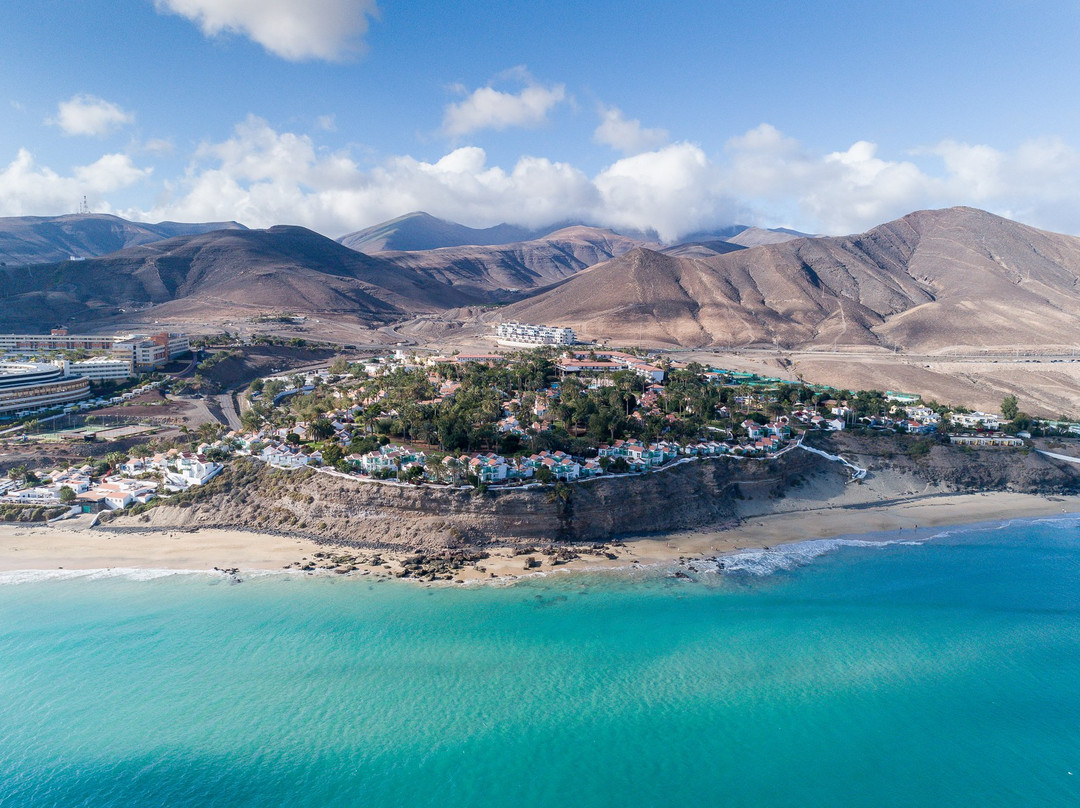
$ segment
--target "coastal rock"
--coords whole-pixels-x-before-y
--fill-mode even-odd
[[[197,493],[199,506],[183,509],[166,502],[145,512],[150,523],[120,514],[109,521],[109,529],[188,529],[220,527],[286,536],[302,535],[336,545],[378,550],[413,550],[405,568],[416,577],[447,576],[486,557],[485,546],[516,545],[520,555],[547,555],[553,564],[573,558],[560,549],[575,544],[574,551],[610,558],[612,539],[720,527],[760,514],[799,511],[835,504],[847,507],[865,507],[929,494],[1005,490],[1044,494],[1071,493],[1080,489],[1078,469],[1026,450],[967,451],[941,444],[917,447],[917,439],[898,435],[862,436],[844,433],[813,438],[816,445],[849,458],[871,471],[866,480],[853,484],[845,467],[797,449],[769,461],[716,458],[680,464],[649,474],[606,477],[571,485],[567,498],[548,498],[546,489],[490,488],[483,497],[455,488],[385,486],[318,473],[313,470],[280,471],[243,457]],[[332,569],[359,563],[355,556],[318,553],[300,568],[311,571],[318,563]],[[365,563],[386,566],[378,554]]]

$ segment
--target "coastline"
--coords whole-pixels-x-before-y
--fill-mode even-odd
[[[937,494],[912,497],[876,505],[872,503],[794,509],[744,517],[738,525],[723,529],[708,528],[573,547],[579,557],[559,563],[541,551],[524,553],[517,547],[485,547],[490,556],[454,571],[453,583],[500,582],[556,571],[569,573],[656,567],[815,540],[845,537],[873,540],[923,539],[934,530],[945,527],[1055,516],[1080,512],[1080,497],[989,492],[973,494]],[[0,573],[134,571],[191,572],[234,574],[301,572],[301,564],[316,565],[310,573],[396,578],[410,553],[361,551],[324,544],[302,537],[213,528],[193,530],[171,529],[113,532],[74,521],[45,526],[0,523]],[[338,553],[351,556],[348,573],[322,562]],[[541,562],[526,569],[525,557]]]

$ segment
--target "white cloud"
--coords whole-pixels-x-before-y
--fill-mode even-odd
[[[150,211],[129,211],[135,218],[201,220],[236,219],[255,227],[294,222],[335,236],[416,209],[473,223],[492,224],[508,220],[541,227],[566,216],[585,217],[596,207],[598,195],[586,176],[575,167],[541,158],[524,157],[509,171],[487,164],[484,150],[473,147],[457,148],[433,163],[406,156],[391,157],[373,170],[363,171],[347,153],[319,151],[309,136],[276,131],[261,119],[249,116],[226,142],[202,144],[182,181],[172,184],[170,197]]]
[[[919,209],[964,205],[979,207],[1041,227],[1080,233],[1080,209],[1075,200],[1075,189],[1080,181],[1080,154],[1058,137],[1028,140],[1012,151],[945,140],[933,146],[911,150],[911,157],[936,158],[941,166],[921,167],[911,160],[882,159],[875,144],[859,140],[844,150],[817,156],[766,123],[730,140],[725,147],[727,160],[723,181],[730,192],[756,209],[763,224],[787,224],[801,229],[835,234],[858,232]]]
[[[170,139],[156,138],[150,138],[140,143],[135,142],[132,148],[136,150],[159,155],[169,155],[173,153],[175,149],[175,145]]]
[[[153,169],[139,169],[129,156],[124,154],[106,154],[90,165],[78,167],[74,170],[75,179],[81,184],[87,194],[99,195],[130,186],[150,175]]]
[[[500,91],[490,85],[476,89],[460,102],[448,105],[445,110],[443,122],[443,133],[453,137],[467,134],[483,129],[503,130],[512,127],[533,128],[545,122],[550,111],[566,98],[565,86],[561,84],[544,86],[535,82],[524,67],[517,67],[506,73],[503,77],[515,77],[526,85],[517,93]],[[458,91],[465,92],[465,88],[457,87]]]
[[[362,46],[362,38],[368,29],[370,20],[377,17],[378,9],[375,0],[154,0],[158,10],[175,13],[197,23],[205,35],[214,36],[227,32],[245,36],[263,46],[267,51],[292,61],[311,59],[338,61],[356,53]]]
[[[657,150],[622,159],[600,172],[593,181],[602,196],[602,206],[594,212],[595,220],[609,225],[643,231],[654,229],[663,240],[670,241],[685,233],[732,221],[738,205],[725,192],[718,168],[697,145],[686,143],[676,143]]]
[[[722,158],[712,157],[696,144],[675,143],[618,160],[591,176],[571,164],[525,155],[508,168],[489,164],[484,149],[460,147],[431,162],[405,155],[389,157],[373,169],[363,169],[349,153],[320,150],[310,135],[276,131],[260,118],[250,117],[224,142],[202,144],[182,181],[167,184],[167,194],[153,210],[131,212],[140,218],[196,220],[237,219],[254,227],[294,222],[334,236],[417,209],[479,227],[505,221],[537,227],[568,219],[625,229],[654,230],[667,241],[688,233],[738,222],[837,234],[857,232],[920,208],[970,203],[1041,226],[1080,233],[1080,210],[1072,191],[1080,182],[1080,155],[1059,139],[1032,141],[1010,152],[946,141],[920,153],[941,166],[931,174],[911,161],[884,159],[874,144],[862,141],[828,154],[814,154],[767,124],[730,140]]]
[[[37,165],[31,153],[25,149],[20,149],[15,159],[0,171],[0,216],[55,215],[74,211],[84,195],[88,196],[97,211],[109,208],[101,199],[101,194],[111,192],[138,182],[150,174],[150,170],[137,168],[126,154],[108,154],[89,165],[75,168],[72,176],[64,176],[49,168]]]
[[[75,95],[70,100],[59,102],[57,117],[46,122],[59,126],[66,135],[101,136],[108,134],[121,126],[133,123],[135,118],[134,114],[124,110],[115,104],[92,95]]]
[[[644,129],[638,119],[627,119],[619,108],[600,105],[599,110],[601,122],[593,133],[593,140],[598,143],[609,146],[628,155],[636,154],[660,147],[668,141],[668,132],[663,129]]]

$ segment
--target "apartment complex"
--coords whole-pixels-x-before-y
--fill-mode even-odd
[[[93,381],[111,381],[128,379],[135,375],[132,360],[117,356],[99,356],[86,360],[71,362],[64,360],[64,368],[67,374],[81,376]]]
[[[572,345],[575,341],[574,331],[569,328],[511,322],[499,323],[496,327],[496,337],[499,342],[509,345],[531,346],[540,345]]]

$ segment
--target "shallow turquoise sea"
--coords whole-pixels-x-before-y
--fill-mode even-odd
[[[67,578],[0,577],[0,806],[688,806],[1080,806],[1080,524],[1075,519],[955,530],[925,542],[869,546],[837,542],[738,557],[726,574],[702,572],[694,582],[657,576],[555,576],[507,587],[429,589],[398,583],[272,575],[235,584],[202,575]]]

